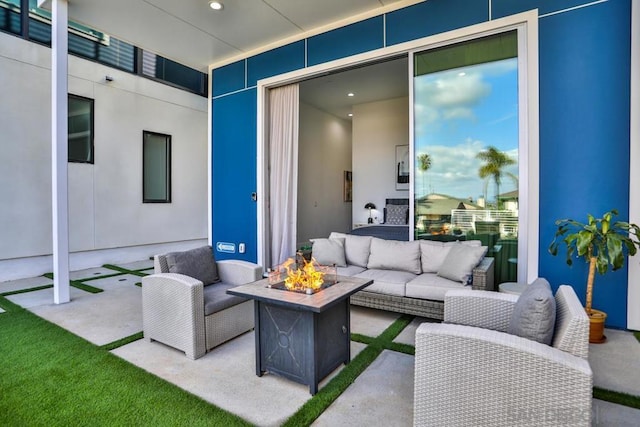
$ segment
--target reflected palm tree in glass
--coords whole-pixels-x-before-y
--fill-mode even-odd
[[[490,145],[486,150],[479,152],[475,157],[485,162],[479,169],[479,176],[483,179],[492,178],[496,186],[496,208],[500,210],[500,201],[499,197],[500,193],[500,186],[503,176],[507,175],[516,180],[518,179],[511,173],[503,171],[508,166],[513,165],[517,162],[511,158],[507,154]]]

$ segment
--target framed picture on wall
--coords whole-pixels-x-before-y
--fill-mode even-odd
[[[344,171],[343,182],[343,198],[344,202],[352,202],[352,171]]]
[[[396,190],[409,190],[409,176],[410,171],[409,152],[409,145],[399,145],[394,148],[396,148],[395,157],[395,180]]]

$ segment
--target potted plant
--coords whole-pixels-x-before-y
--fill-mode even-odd
[[[592,308],[593,285],[596,270],[601,274],[605,274],[611,265],[613,271],[620,269],[624,264],[626,255],[634,256],[639,246],[640,229],[636,224],[620,221],[613,222],[613,217],[619,214],[616,209],[606,212],[600,219],[588,214],[588,223],[583,223],[570,219],[564,219],[556,221],[557,230],[553,241],[549,247],[549,251],[553,256],[557,254],[559,245],[563,244],[567,246],[566,262],[570,267],[573,262],[573,256],[582,257],[589,265],[589,270],[587,282],[585,309],[590,319],[590,343],[603,343],[606,339],[603,334],[606,313]]]

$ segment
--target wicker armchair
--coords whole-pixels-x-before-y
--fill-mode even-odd
[[[589,320],[573,289],[563,284],[555,294],[556,308],[556,321],[552,346],[506,333],[518,296],[484,291],[458,290],[448,292],[445,298],[445,318],[443,324],[425,323],[420,325],[416,333],[414,399],[414,426],[591,426],[592,372],[587,359]]]
[[[146,340],[160,342],[185,352],[186,356],[192,359],[197,359],[216,346],[254,328],[254,316],[253,301],[226,295],[226,289],[261,279],[262,267],[249,262],[237,260],[223,260],[215,262],[221,282],[207,286],[206,293],[202,281],[182,274],[170,273],[164,255],[159,255],[154,258],[155,274],[142,278],[142,287],[143,332]],[[211,314],[205,315],[205,303],[208,298],[225,301],[222,305],[218,305]]]

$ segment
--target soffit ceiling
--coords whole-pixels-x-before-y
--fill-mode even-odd
[[[71,0],[68,7],[69,19],[85,25],[190,67],[207,73],[209,65],[228,63],[250,53],[256,53],[298,39],[332,28],[327,26],[339,21],[350,22],[416,3],[421,0],[222,0],[225,9],[218,12],[210,9],[208,0]],[[333,74],[304,82],[301,86],[300,97],[302,101],[346,120],[354,104],[407,96],[407,60],[404,58]],[[42,0],[45,8],[50,9],[52,0]],[[349,91],[357,95],[352,98],[345,97]]]
[[[209,0],[79,0],[69,2],[69,19],[83,24],[188,66],[206,72],[209,65],[222,63],[270,45],[275,46],[284,40],[302,38],[338,21],[354,19],[360,15],[376,14],[418,2],[403,0],[222,0],[225,8],[221,11],[214,11],[208,6]],[[45,0],[44,7],[49,9],[51,0]]]

